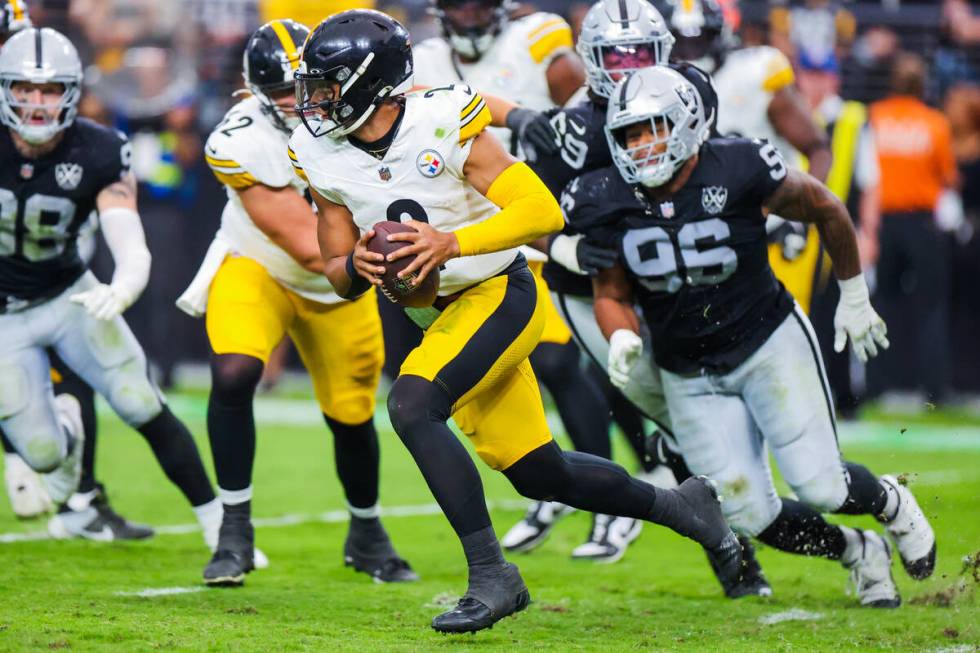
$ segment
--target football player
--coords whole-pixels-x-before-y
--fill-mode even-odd
[[[147,282],[150,260],[136,206],[136,183],[129,169],[132,149],[123,135],[76,116],[82,83],[82,67],[73,44],[56,30],[27,28],[12,36],[0,53],[0,154],[4,159],[0,168],[0,381],[0,426],[28,466],[43,473],[51,500],[58,504],[66,502],[78,485],[84,433],[78,400],[67,394],[53,395],[46,349],[53,349],[64,363],[107,400],[120,417],[144,436],[169,479],[181,490],[194,509],[210,546],[216,543],[221,511],[189,431],[171,412],[148,377],[145,355],[120,314],[137,299]],[[101,283],[87,270],[78,250],[78,233],[92,211],[96,211],[116,266],[110,284]],[[95,506],[58,516],[78,523],[76,533],[99,516]],[[109,528],[103,528],[101,537],[110,538]]]
[[[580,61],[574,52],[571,27],[556,14],[538,12],[516,19],[509,18],[515,4],[507,0],[435,0],[432,8],[442,28],[442,37],[427,39],[414,48],[417,85],[434,88],[449,82],[462,82],[493,97],[518,103],[501,116],[490,106],[495,126],[488,129],[515,154],[523,155],[520,136],[531,137],[544,152],[555,153],[554,133],[539,112],[564,105],[581,87],[586,78]],[[551,394],[567,434],[578,451],[610,458],[608,407],[593,376],[582,372],[580,351],[550,298],[543,270],[547,256],[527,246],[522,249],[545,301],[546,320],[540,343],[529,357],[536,376]],[[607,562],[619,561],[629,544],[639,536],[643,522],[631,519],[614,519],[606,515],[594,515],[588,539],[573,550],[572,557]],[[557,519],[571,510],[554,502],[533,502],[524,518],[501,540],[508,551],[530,551],[544,541]],[[544,126],[544,138],[537,137]]]
[[[832,156],[826,132],[815,123],[803,99],[795,86],[793,69],[788,59],[777,49],[767,46],[732,49],[733,37],[718,0],[693,0],[686,2],[654,1],[666,18],[677,40],[673,54],[677,59],[691,61],[711,74],[717,90],[720,109],[717,128],[721,134],[769,139],[793,168],[801,168],[805,156],[808,171],[820,181],[825,180],[831,164]],[[815,228],[772,216],[766,221],[772,244],[769,250],[770,261],[776,275],[808,313],[821,255],[820,243]]]
[[[441,265],[439,295],[434,306],[410,312],[426,329],[421,345],[409,354],[389,394],[388,408],[392,423],[460,540],[469,566],[469,589],[455,608],[433,619],[433,628],[443,632],[473,632],[487,627],[528,605],[529,593],[516,567],[505,561],[490,521],[479,475],[469,455],[446,424],[451,415],[486,464],[502,472],[522,495],[536,499],[553,499],[577,508],[659,522],[709,547],[730,575],[738,575],[742,555],[736,538],[723,522],[713,488],[702,478],[692,478],[675,490],[663,490],[637,480],[613,462],[578,452],[561,452],[549,433],[537,383],[527,358],[537,344],[544,326],[544,307],[519,246],[561,228],[561,210],[547,189],[526,165],[517,161],[485,130],[491,119],[482,97],[467,86],[454,84],[406,96],[413,85],[413,58],[407,31],[394,19],[374,11],[347,11],[323,22],[310,34],[296,78],[300,115],[307,128],[294,131],[289,147],[298,173],[307,178],[319,209],[318,237],[327,275],[340,295],[353,298],[380,284],[386,258],[367,249],[378,218],[407,222],[416,232],[390,235],[388,240],[408,242],[387,260],[415,255],[398,277],[416,285]]]
[[[378,516],[379,446],[374,424],[375,396],[383,360],[381,327],[374,292],[348,302],[337,295],[325,277],[316,238],[316,216],[304,194],[308,185],[295,174],[286,150],[290,132],[298,125],[293,76],[309,29],[291,20],[273,20],[254,32],[247,43],[243,59],[243,77],[250,96],[233,106],[206,141],[205,160],[229,194],[219,232],[208,258],[217,261],[217,268],[207,261],[197,284],[206,289],[206,329],[213,353],[211,360],[212,386],[208,406],[208,429],[224,514],[217,550],[204,571],[204,582],[216,586],[240,586],[253,563],[254,536],[250,512],[256,435],[253,414],[253,398],[271,352],[288,332],[311,376],[318,403],[333,437],[336,463],[352,517],[343,550],[345,563],[383,583],[418,579],[408,564],[397,555]]]
[[[877,533],[830,525],[820,512],[874,515],[889,532],[911,577],[924,578],[933,573],[936,537],[911,492],[890,476],[876,477],[865,467],[843,460],[837,442],[835,418],[817,344],[807,317],[773,275],[766,256],[765,210],[817,226],[834,264],[842,295],[835,318],[837,350],[848,340],[862,361],[888,346],[885,326],[872,307],[860,266],[854,228],[844,206],[816,178],[788,167],[775,147],[766,141],[728,138],[710,140],[702,101],[692,84],[666,67],[640,69],[612,90],[606,128],[614,165],[574,179],[562,199],[569,220],[601,243],[622,253],[619,264],[601,271],[594,281],[596,317],[610,343],[608,363],[611,377],[625,376],[645,352],[636,305],[642,309],[643,323],[649,328],[677,443],[692,472],[709,476],[722,487],[724,513],[734,528],[780,550],[835,559],[851,570],[862,605],[894,607],[901,602],[890,572],[890,546]],[[770,447],[783,477],[800,500],[778,498],[767,463]]]

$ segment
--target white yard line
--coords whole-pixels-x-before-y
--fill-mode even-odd
[[[824,615],[820,613],[806,611],[798,608],[793,608],[786,611],[765,615],[759,618],[758,622],[763,625],[772,625],[788,621],[806,621],[822,619]]]
[[[252,519],[255,527],[262,528],[281,528],[314,523],[344,523],[351,517],[346,510],[335,510],[321,513],[306,513],[288,514],[276,517]],[[438,515],[442,513],[437,503],[382,507],[382,517],[408,517]],[[0,533],[0,544],[20,543],[52,539],[46,531],[36,531],[19,533]],[[200,531],[200,526],[194,523],[153,527],[158,535],[182,535]],[[530,502],[519,500],[488,501],[489,509],[524,510]]]
[[[205,590],[205,587],[196,586],[192,587],[148,588],[136,591],[123,591],[115,592],[116,596],[148,598],[200,592]]]

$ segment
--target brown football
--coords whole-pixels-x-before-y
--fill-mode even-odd
[[[404,279],[398,278],[397,274],[406,268],[416,257],[409,256],[390,263],[386,262],[382,264],[387,270],[382,277],[382,291],[388,299],[402,306],[420,308],[431,306],[436,299],[439,286],[439,276],[438,269],[432,271],[418,288],[410,283],[414,276]],[[371,251],[385,256],[411,244],[406,241],[389,242],[386,237],[391,234],[417,231],[413,228],[395,221],[383,221],[372,226],[376,235],[368,241],[367,247]]]

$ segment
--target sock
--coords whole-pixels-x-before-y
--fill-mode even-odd
[[[840,527],[827,522],[820,513],[810,506],[791,499],[781,498],[782,508],[776,519],[757,536],[758,540],[780,550],[796,554],[810,556],[818,556],[839,561],[845,552],[845,547],[847,543]]]
[[[835,512],[843,514],[859,514],[880,515],[886,507],[887,493],[878,478],[865,467],[856,463],[844,462],[849,476],[848,489],[848,496],[843,505]]]
[[[216,498],[208,502],[192,508],[202,529],[205,542],[209,549],[213,552],[217,546],[219,530],[221,525],[223,514],[223,509],[221,501]]]
[[[493,568],[501,566],[506,563],[498,540],[491,525],[460,538],[468,565],[471,569],[475,567],[482,567]]]
[[[886,499],[884,507],[881,512],[877,515],[879,521],[888,522],[892,521],[897,515],[900,501],[898,490],[889,483],[884,482],[879,479],[879,482],[886,495]]]
[[[159,415],[137,429],[150,445],[157,460],[166,475],[181,491],[193,507],[209,502],[216,497],[191,434],[183,423],[181,423],[165,404]]]
[[[344,489],[345,496],[350,507],[369,510],[377,508],[378,496],[380,453],[377,433],[372,418],[361,424],[348,425],[324,415],[325,420],[333,435],[334,441],[335,463],[338,476]]]
[[[352,516],[352,519],[359,519],[363,520],[378,519],[380,516],[380,507],[378,503],[366,508],[359,508],[348,503],[348,509]]]
[[[218,493],[219,498],[226,511],[233,507],[243,505],[250,506],[250,502],[253,494],[252,486],[248,485],[246,488],[239,490],[227,490],[219,486]]]

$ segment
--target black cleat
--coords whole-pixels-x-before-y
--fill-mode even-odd
[[[386,531],[378,518],[364,519],[352,516],[349,531],[344,544],[344,563],[357,571],[365,573],[372,577],[376,583],[411,582],[419,579],[418,575],[414,572],[408,562],[401,558],[394,549]]]
[[[712,482],[705,476],[695,476],[687,479],[675,490],[689,507],[696,521],[695,527],[690,536],[704,546],[713,570],[724,588],[737,585],[742,575],[742,547],[737,538],[728,525],[721,511],[720,500]]]
[[[103,484],[97,484],[94,495],[86,504],[84,499],[78,500],[85,495],[76,494],[60,507],[56,515],[49,520],[48,529],[50,534],[57,539],[78,537],[101,542],[142,540],[152,537],[154,533],[153,527],[129,521],[114,511],[110,505]]]
[[[515,565],[506,562],[504,567],[491,574],[482,574],[477,579],[471,567],[470,588],[453,609],[435,617],[431,624],[432,628],[441,633],[474,633],[481,630],[492,628],[494,624],[502,619],[525,609],[530,603],[530,595]]]
[[[206,585],[217,587],[237,587],[243,585],[246,574],[254,569],[254,529],[247,516],[242,517],[226,512],[222,522],[217,549],[205,569],[203,576]]]
[[[742,560],[741,573],[734,583],[730,581],[726,584],[713,559],[711,553],[706,551],[713,570],[721,583],[726,597],[733,599],[749,596],[760,596],[767,597],[772,595],[772,589],[762,572],[761,566],[755,557],[754,548],[749,538],[743,536],[737,538],[742,548]]]

